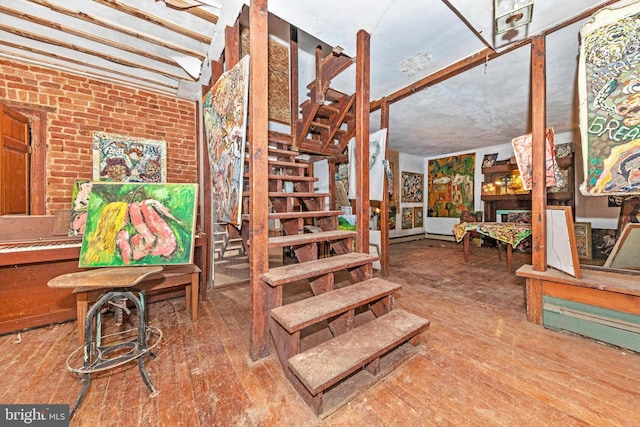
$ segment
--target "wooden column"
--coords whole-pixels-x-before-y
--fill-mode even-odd
[[[239,26],[237,20],[235,26],[227,26],[225,29],[225,62],[228,71],[230,69],[238,63],[240,59],[240,49],[239,42],[240,38],[239,33]]]
[[[361,29],[357,35],[356,78],[356,164],[356,226],[357,230],[356,245],[356,251],[362,253],[369,253],[369,208],[370,204],[369,195],[369,143],[370,95],[370,35]]]
[[[546,126],[546,71],[545,48],[545,34],[532,37],[531,52],[531,93],[532,103],[531,107],[532,115],[532,237],[532,268],[537,271],[545,271],[547,263],[546,258],[546,168],[545,150],[546,146],[545,134]]]
[[[389,213],[389,183],[385,173],[383,181],[383,198],[381,204],[380,220],[381,242],[381,257],[380,261],[381,267],[381,272],[384,277],[388,276],[389,272],[389,223],[388,219]],[[385,147],[385,158],[388,158],[389,144],[389,104],[386,98],[382,99],[380,127],[382,129],[387,129],[387,135]]]
[[[250,226],[249,234],[250,242],[250,277],[252,300],[252,326],[250,348],[251,359],[256,360],[269,354],[268,336],[269,332],[269,298],[268,285],[259,278],[268,270],[268,162],[267,154],[268,140],[268,13],[267,0],[251,0],[250,11],[250,28],[251,32],[250,55],[250,83],[249,87],[250,109],[249,113],[251,134],[250,149],[250,194],[249,198]]]
[[[298,32],[296,27],[290,25],[290,32],[289,55],[290,60],[289,67],[290,116],[290,133],[293,138],[295,138],[297,134],[297,123],[299,107],[298,76],[299,71],[298,68]]]

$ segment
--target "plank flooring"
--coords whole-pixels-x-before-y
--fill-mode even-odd
[[[524,279],[507,273],[504,258],[499,262],[496,249],[472,248],[469,262],[464,264],[461,244],[427,239],[391,245],[390,279],[404,285],[396,298],[396,306],[431,320],[431,327],[423,334],[418,352],[398,369],[325,419],[316,418],[285,378],[273,350],[269,357],[253,362],[249,356],[250,318],[250,288],[244,285],[211,290],[201,303],[198,321],[192,324],[182,297],[153,303],[149,307],[149,322],[162,330],[164,337],[156,352],[159,357],[145,364],[159,395],[151,399],[134,363],[94,376],[86,398],[70,425],[79,426],[523,426],[640,426],[640,355],[579,336],[551,331],[525,321]],[[65,359],[77,346],[76,321],[0,336],[0,403],[73,404],[81,385],[78,379],[65,368]],[[514,252],[514,269],[531,260],[529,255]]]

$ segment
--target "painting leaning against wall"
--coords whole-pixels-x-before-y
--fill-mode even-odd
[[[452,156],[428,161],[428,217],[452,217],[459,218],[464,210],[474,211],[474,182],[475,154],[464,154],[466,155]]]
[[[94,182],[91,187],[85,229],[79,259],[79,267],[115,267],[119,266],[185,264],[192,263],[193,257],[195,228],[197,184],[102,183]]]
[[[249,67],[249,56],[247,55],[230,70],[224,73],[207,93],[203,101],[204,128],[210,163],[214,208],[214,221],[230,223],[239,226],[241,222],[241,213],[245,151],[247,110]]]

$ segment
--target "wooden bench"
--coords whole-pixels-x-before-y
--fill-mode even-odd
[[[320,415],[323,411],[323,396],[329,388],[362,368],[374,378],[389,370],[389,366],[381,366],[381,357],[407,342],[414,346],[419,344],[419,334],[428,327],[430,321],[401,310],[396,309],[304,352],[291,357],[288,361],[289,368],[297,380],[292,382],[305,401]]]
[[[371,303],[370,309],[376,316],[380,316],[391,311],[393,304],[393,293],[401,289],[401,285],[378,278],[373,278],[365,281],[321,294],[312,298],[308,298],[289,304],[271,310],[272,325],[271,330],[277,346],[277,352],[284,370],[287,371],[288,359],[300,352],[300,345],[301,331],[305,328],[331,318],[329,325],[334,335],[339,335],[353,328],[355,309]]]
[[[172,288],[185,288],[186,306],[191,313],[191,317],[192,321],[196,321],[198,312],[199,290],[199,275],[201,271],[199,267],[194,264],[186,265],[166,266],[161,271],[151,274],[135,285],[136,288],[146,292],[165,290]],[[78,338],[81,345],[84,341],[84,323],[90,304],[96,301],[99,296],[109,289],[104,287],[99,288],[88,286],[77,286],[72,293],[76,294],[78,329]]]

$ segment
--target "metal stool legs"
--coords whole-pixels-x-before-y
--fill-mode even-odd
[[[158,393],[145,370],[144,363],[147,355],[156,358],[155,354],[151,351],[160,341],[162,335],[159,329],[146,325],[146,318],[144,293],[139,291],[137,296],[130,290],[107,292],[100,297],[87,313],[84,329],[84,345],[72,353],[67,360],[67,368],[81,377],[81,390],[69,416],[72,417],[82,402],[88,389],[92,373],[110,369],[136,359],[141,377],[150,391],[150,396],[155,397]],[[114,316],[117,321],[121,321],[124,313],[131,314],[126,305],[127,300],[132,301],[137,311],[137,336],[133,339],[112,343],[102,343],[103,338],[112,338],[132,332],[134,329],[103,336],[102,332],[102,324],[101,313],[105,304],[113,307],[115,311]],[[70,367],[69,361],[81,348],[83,352],[83,366],[79,368]]]

